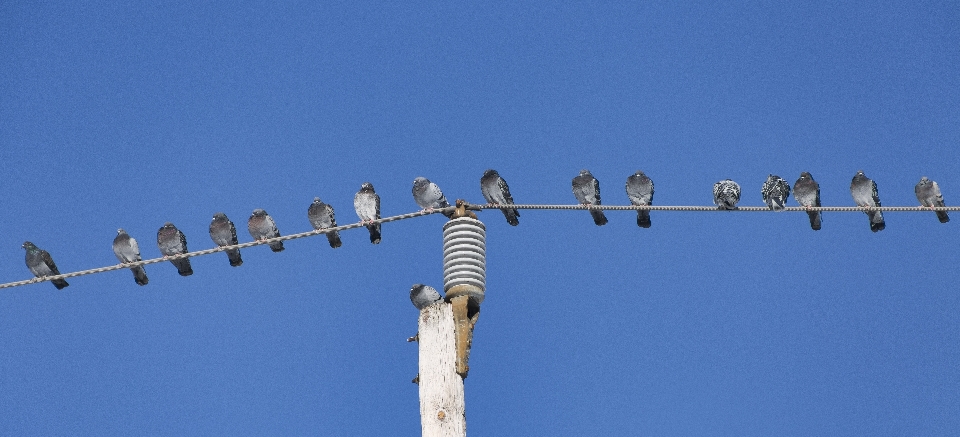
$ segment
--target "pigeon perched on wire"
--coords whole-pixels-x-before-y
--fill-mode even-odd
[[[413,196],[417,204],[422,208],[424,212],[431,212],[435,210],[449,207],[450,205],[439,187],[434,183],[423,177],[417,177],[414,181],[412,191]],[[449,218],[453,218],[454,210],[441,213]]]
[[[188,252],[185,235],[170,222],[166,222],[158,231],[157,236],[157,243],[161,253],[164,255],[164,258]],[[169,259],[177,269],[180,276],[188,276],[193,274],[189,258]]]
[[[337,226],[333,207],[322,202],[319,197],[315,197],[314,200],[308,208],[308,218],[313,228],[318,231],[328,228],[336,227]],[[338,231],[326,232],[326,235],[331,248],[339,248],[342,244]]]
[[[141,256],[137,241],[126,233],[123,228],[117,230],[117,235],[114,240],[112,245],[113,251],[118,260],[123,264],[141,261]],[[133,273],[136,283],[142,286],[148,284],[148,278],[142,265],[129,268]]]
[[[739,202],[741,190],[739,184],[730,179],[726,179],[715,183],[713,190],[714,203],[721,210],[738,210],[737,203]]]
[[[259,241],[279,237],[281,236],[273,219],[269,216],[265,210],[261,209],[255,209],[250,217],[248,221],[248,231],[254,240]],[[273,252],[280,252],[284,250],[283,241],[276,241],[269,244],[269,246]]]
[[[802,208],[821,207],[819,184],[811,177],[813,176],[808,172],[802,172],[799,179],[795,183],[793,188],[795,200],[799,203]],[[810,221],[810,225],[813,230],[821,230],[821,211],[807,211]]]
[[[488,204],[499,206],[511,204],[515,203],[510,193],[509,188],[505,180],[500,176],[496,170],[488,169],[484,173],[480,181],[482,195]],[[519,223],[518,218],[520,214],[517,209],[501,209],[508,223],[513,226],[517,226]]]
[[[214,214],[209,227],[209,233],[211,238],[216,245],[220,247],[238,245],[238,240],[234,223],[222,212],[219,212]],[[243,263],[239,249],[235,248],[226,250],[229,262],[231,266],[235,267],[239,266]]]
[[[370,236],[370,240],[372,244],[379,244],[381,240],[381,224],[372,222],[380,219],[380,198],[374,190],[373,184],[365,182],[361,185],[361,189],[356,194],[354,200],[354,206],[357,214],[361,221],[361,224],[365,224]]]
[[[654,182],[642,171],[638,171],[627,178],[625,187],[627,195],[632,205],[641,206],[651,206],[654,193]],[[637,210],[637,225],[642,228],[651,228],[650,210]]]
[[[881,203],[878,195],[877,186],[875,182],[865,176],[864,172],[860,169],[856,174],[852,180],[851,187],[851,194],[857,205],[862,208],[881,207]],[[874,211],[867,210],[863,211],[868,215],[870,222],[870,228],[873,233],[885,229],[885,223],[883,217],[882,212],[878,210]]]
[[[776,175],[769,174],[767,179],[762,186],[761,191],[762,197],[767,206],[774,211],[780,212],[784,211],[786,201],[790,194],[790,186],[785,180]]]
[[[915,187],[915,193],[918,200],[923,207],[933,208],[934,207],[946,207],[938,184],[934,181],[930,180],[924,175]],[[947,211],[935,211],[940,223],[945,223],[949,222],[949,217]]]
[[[436,289],[430,286],[422,284],[414,284],[410,291],[410,300],[418,310],[422,310],[437,302],[441,301],[443,299]]]
[[[25,261],[28,268],[37,278],[42,278],[48,276],[60,275],[59,270],[48,252],[39,248],[31,242],[25,241],[22,246],[26,251]],[[70,285],[63,279],[56,279],[51,281],[57,289],[62,289]]]
[[[584,206],[601,205],[601,200],[599,183],[589,171],[585,169],[580,171],[579,175],[572,179],[572,190],[577,202]],[[608,221],[601,209],[590,209],[589,211],[592,216],[594,221],[597,226],[605,225]]]

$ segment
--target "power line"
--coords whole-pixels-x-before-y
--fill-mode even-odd
[[[239,249],[276,242],[322,235],[332,232],[358,228],[374,223],[383,223],[424,216],[430,214],[450,212],[456,208],[452,206],[447,208],[415,212],[383,218],[372,222],[351,224],[294,234],[268,239],[190,252],[173,256],[156,258],[125,264],[119,264],[57,275],[0,284],[0,289],[25,285],[57,279],[62,279],[163,262],[175,259],[188,258],[222,252],[231,249]],[[652,205],[646,206],[624,205],[551,205],[525,204],[495,205],[489,204],[466,204],[467,208],[476,210],[489,209],[577,210],[599,209],[604,210],[639,210],[689,212],[774,212],[765,206],[742,206],[732,211],[720,210],[715,206],[670,206]],[[891,206],[874,208],[821,206],[808,208],[800,207],[786,207],[783,211],[790,212],[824,211],[829,212],[863,212],[867,211],[906,212],[960,211],[960,206],[942,207],[925,207],[915,206],[907,207]]]

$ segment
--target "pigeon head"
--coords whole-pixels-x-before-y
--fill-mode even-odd
[[[373,191],[374,189],[373,185],[369,182],[364,182],[361,186],[361,190],[368,190]]]
[[[494,176],[498,176],[498,172],[496,170],[492,169],[489,169],[484,172],[483,176],[486,177]]]
[[[579,174],[580,176],[591,175],[590,171],[586,169],[582,169]]]
[[[804,171],[805,172],[801,172],[800,177],[801,179],[804,178],[812,179],[812,175],[808,172]]]
[[[635,174],[637,176],[645,176],[645,173],[641,170],[637,170]]]
[[[930,182],[928,178],[929,177],[923,176],[922,177],[918,184],[921,185],[925,185],[929,183]]]
[[[213,215],[213,219],[226,219],[226,215],[225,214],[221,212],[218,212]]]
[[[126,234],[125,230],[121,228],[120,227],[117,231],[118,235]]]
[[[262,209],[255,209],[252,215],[255,216],[266,216],[266,211]]]
[[[165,222],[163,226],[163,228],[172,228],[175,226],[170,222]]]
[[[22,248],[29,250],[37,249],[36,248],[36,247],[32,242],[26,241],[25,241],[22,246]]]
[[[315,197],[313,201],[313,203],[322,203],[319,197]]]

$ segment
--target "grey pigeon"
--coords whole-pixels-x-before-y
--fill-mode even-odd
[[[308,218],[312,226],[316,230],[320,230],[337,226],[333,207],[322,202],[319,197],[315,197],[313,202],[308,208]],[[337,230],[326,234],[329,244],[331,248],[339,248],[342,244]]]
[[[34,275],[38,278],[49,276],[60,275],[56,265],[47,251],[40,249],[31,242],[27,241],[23,243],[22,248],[26,249],[26,255],[25,260],[27,266]],[[58,289],[62,289],[70,285],[63,279],[57,279],[50,282]]]
[[[209,227],[209,233],[211,238],[216,245],[221,247],[226,246],[238,245],[238,240],[234,223],[222,212],[219,212],[214,214]],[[230,265],[235,267],[239,266],[243,263],[239,249],[235,248],[226,250]]]
[[[356,194],[354,200],[355,211],[360,219],[362,224],[366,224],[370,237],[371,244],[379,244],[381,240],[381,224],[372,222],[380,219],[380,197],[376,193],[372,184],[368,182],[364,182],[361,186],[361,188]]]
[[[166,222],[158,231],[157,236],[157,243],[161,253],[166,257],[182,254],[188,252],[185,235],[170,222]],[[170,262],[177,268],[178,272],[181,276],[188,276],[194,274],[188,257],[187,258],[171,259]]]
[[[514,204],[514,201],[510,193],[509,188],[505,180],[500,176],[496,170],[488,169],[484,173],[480,181],[481,191],[484,198],[488,204],[497,205],[503,205]],[[513,226],[517,226],[519,223],[518,218],[520,214],[517,209],[501,209],[508,223]]]
[[[799,179],[795,183],[793,188],[795,200],[804,208],[817,207],[821,206],[819,185],[808,172],[802,172]],[[811,228],[816,231],[821,229],[821,211],[807,211],[809,217]]]
[[[785,180],[776,175],[769,174],[767,179],[762,186],[761,191],[762,198],[766,204],[771,210],[780,212],[784,211],[786,201],[790,194],[790,186]]]
[[[437,302],[442,300],[441,296],[437,291],[437,290],[430,286],[422,284],[414,284],[411,289],[410,294],[410,300],[418,310],[422,310]]]
[[[120,262],[124,264],[141,261],[141,257],[137,241],[131,237],[122,228],[117,231],[118,235],[114,239],[112,248],[115,255]],[[148,278],[142,265],[129,268],[133,273],[136,283],[142,286],[148,284]]]
[[[269,216],[265,210],[261,209],[255,209],[250,217],[248,221],[248,231],[254,240],[259,241],[267,239],[279,237],[281,236],[273,219]],[[284,250],[283,241],[276,241],[269,244],[269,246],[273,252],[280,252]]]
[[[930,180],[924,175],[915,187],[915,193],[918,200],[923,207],[946,207],[938,184],[934,181]],[[947,211],[935,211],[940,223],[945,223],[949,222],[949,217]]]
[[[730,179],[726,179],[715,183],[713,190],[714,203],[721,210],[738,210],[737,203],[739,202],[741,190],[739,184]]]
[[[877,186],[875,182],[865,176],[864,172],[860,169],[856,174],[852,180],[851,187],[851,194],[857,205],[862,208],[875,207],[880,207],[881,203],[878,195]],[[870,228],[873,233],[885,229],[885,223],[881,211],[863,211],[868,215],[870,222]]]
[[[577,201],[582,205],[601,205],[600,189],[598,180],[593,177],[589,170],[583,169],[572,181],[572,191]],[[598,209],[590,209],[590,212],[596,225],[600,226],[604,225],[608,222],[602,210]]]
[[[450,206],[448,202],[439,187],[434,183],[422,177],[415,178],[412,190],[413,196],[417,204],[427,212],[437,209],[446,208]],[[448,218],[452,218],[454,213],[452,211],[442,213]]]
[[[651,206],[654,193],[654,182],[642,172],[638,170],[636,173],[628,177],[626,183],[626,193],[632,205],[641,206]],[[650,210],[637,210],[637,226],[644,228],[651,228]]]

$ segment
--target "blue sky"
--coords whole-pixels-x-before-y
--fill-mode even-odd
[[[0,282],[27,279],[21,244],[27,239],[50,252],[63,272],[116,264],[110,245],[119,226],[139,240],[144,258],[156,258],[155,231],[168,220],[185,232],[191,250],[213,247],[206,230],[213,212],[224,211],[239,227],[240,241],[251,241],[244,224],[254,207],[268,210],[284,235],[311,229],[305,213],[314,195],[335,206],[339,224],[355,222],[351,198],[365,180],[375,184],[385,216],[416,211],[410,191],[415,176],[429,177],[451,198],[480,202],[479,177],[493,167],[508,181],[517,203],[573,204],[569,181],[586,167],[600,180],[604,204],[626,204],[625,177],[642,168],[655,182],[658,205],[709,205],[713,182],[730,177],[743,185],[742,205],[761,205],[759,189],[769,172],[793,182],[805,170],[819,180],[824,205],[852,206],[849,182],[859,168],[876,181],[884,206],[915,206],[913,186],[923,174],[938,182],[949,206],[960,199],[960,25],[960,10],[954,2],[603,3],[312,3],[146,4],[5,2],[0,7],[0,183],[4,230],[0,244]],[[651,229],[638,229],[633,211],[609,212],[609,225],[597,228],[585,211],[522,211],[519,228],[509,227],[497,210],[479,214],[487,226],[487,295],[477,327],[466,392],[470,435],[944,435],[960,428],[960,321],[958,216],[944,225],[931,213],[887,213],[887,229],[874,235],[861,213],[824,213],[823,231],[811,231],[804,213],[653,213]],[[181,278],[170,263],[148,265],[149,285],[138,288],[128,270],[74,278],[63,292],[46,283],[3,290],[0,306],[0,435],[419,435],[416,348],[404,340],[415,333],[417,313],[407,298],[411,283],[441,285],[441,215],[384,224],[382,244],[371,245],[363,228],[343,233],[343,246],[333,251],[322,237],[289,241],[281,254],[260,246],[243,250],[244,265],[232,269],[223,253],[193,259],[195,275]]]

